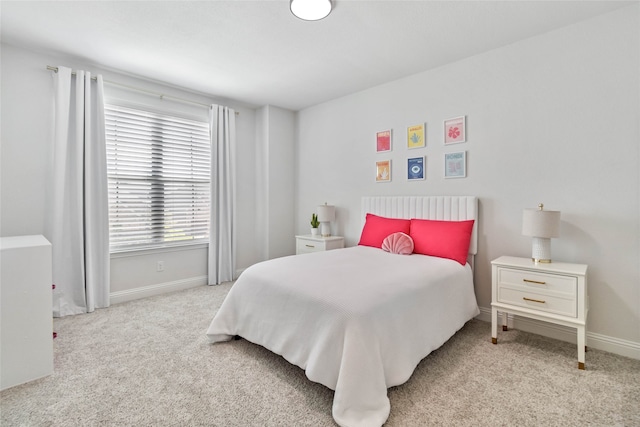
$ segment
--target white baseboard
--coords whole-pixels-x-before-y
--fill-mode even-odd
[[[576,344],[577,340],[576,332],[574,328],[567,327],[537,320],[508,314],[507,323],[508,327]],[[627,357],[640,360],[640,343],[612,337],[587,331],[586,336],[586,343],[587,347],[605,351]],[[491,308],[480,307],[481,312],[476,319],[491,323]]]
[[[208,284],[207,283],[207,276],[198,276],[192,278],[146,286],[123,291],[119,291],[110,293],[110,304],[116,304],[157,295],[165,293],[187,289]]]

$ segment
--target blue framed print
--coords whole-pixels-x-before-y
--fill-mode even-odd
[[[447,153],[444,156],[444,163],[445,178],[466,178],[466,151],[461,152],[457,152]]]
[[[425,180],[425,160],[426,156],[419,156],[421,157],[408,158],[407,163],[407,180]]]

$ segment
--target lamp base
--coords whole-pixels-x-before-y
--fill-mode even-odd
[[[321,222],[321,230],[320,232],[322,237],[330,237],[331,235],[331,229],[330,222]]]
[[[551,263],[551,238],[533,237],[532,240],[532,260],[536,263]]]

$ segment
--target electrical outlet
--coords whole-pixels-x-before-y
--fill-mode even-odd
[[[157,261],[157,272],[163,272],[164,270],[164,261]]]

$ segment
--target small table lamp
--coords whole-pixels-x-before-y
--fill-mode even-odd
[[[544,211],[542,203],[538,205],[538,209],[525,209],[523,212],[523,219],[522,234],[533,237],[532,246],[532,258],[535,263],[551,263],[551,237],[559,237],[560,215],[560,211]]]
[[[328,237],[331,235],[331,231],[330,222],[335,220],[335,206],[329,205],[325,204],[317,207],[317,212],[318,220],[321,224],[321,237]]]

